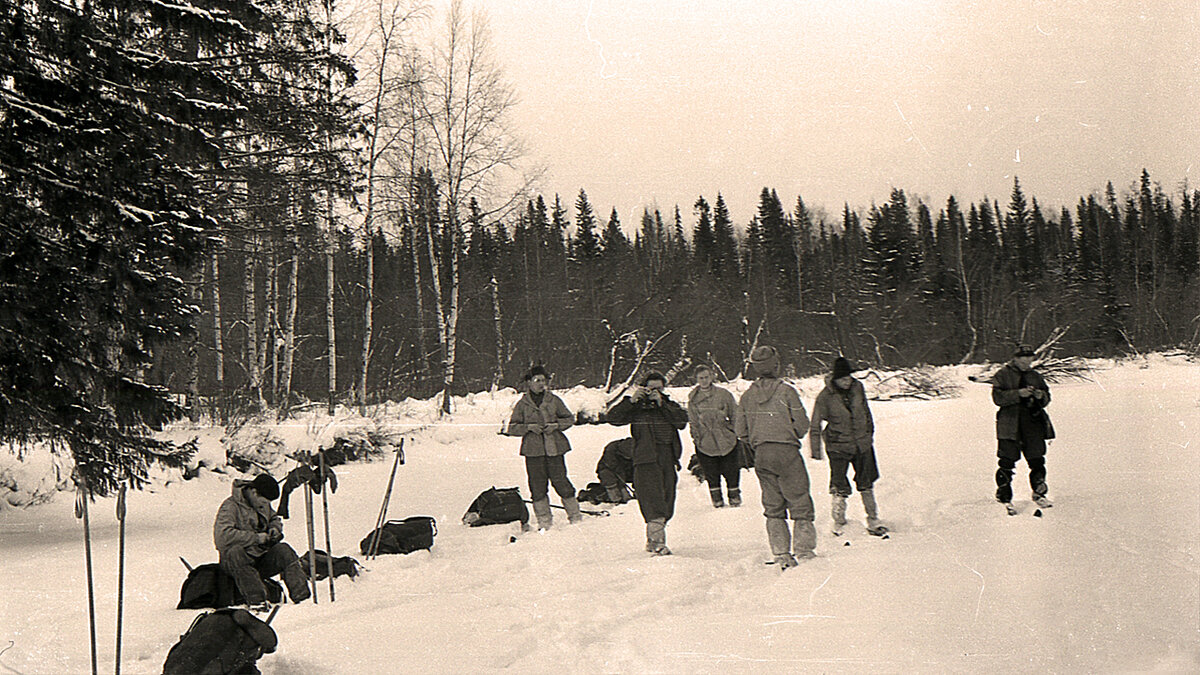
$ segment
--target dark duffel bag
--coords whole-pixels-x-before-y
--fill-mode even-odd
[[[217,609],[198,616],[169,652],[163,668],[163,675],[254,674],[260,673],[255,663],[264,654],[274,652],[277,646],[277,635],[269,625],[244,609]]]
[[[462,518],[463,523],[473,527],[514,522],[519,521],[525,526],[529,520],[529,511],[517,487],[505,488],[497,488],[493,486],[479,495],[472,503]]]
[[[350,576],[353,580],[360,572],[360,563],[350,556],[342,556],[332,558],[334,577]],[[315,553],[316,569],[315,580],[321,580],[327,578],[328,574],[330,556],[324,550],[316,549],[312,552]],[[309,556],[307,553],[299,557],[301,568],[306,576],[310,575],[309,566]]]
[[[401,520],[389,521],[380,528],[374,531],[360,542],[360,550],[363,555],[370,555],[373,542],[378,532],[378,542],[374,554],[404,554],[432,547],[437,530],[435,518],[425,516],[413,516]]]
[[[191,569],[181,589],[180,599],[177,609],[221,608],[247,603],[233,577],[221,570],[218,563],[208,563]],[[265,578],[263,582],[269,602],[281,603],[283,595],[282,586],[273,579]]]

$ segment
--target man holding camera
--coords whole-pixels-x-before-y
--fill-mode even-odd
[[[249,606],[261,606],[267,603],[266,589],[261,579],[280,574],[293,603],[299,603],[312,595],[296,553],[289,544],[283,543],[282,521],[272,508],[271,501],[279,497],[280,491],[277,482],[268,474],[260,474],[251,481],[234,480],[232,495],[221,504],[214,521],[214,544],[219,553],[219,567],[234,579]]]
[[[668,555],[672,552],[666,545],[665,525],[673,515],[676,496],[677,472],[680,467],[682,444],[679,433],[688,424],[688,414],[680,405],[669,398],[665,391],[666,379],[661,373],[652,371],[643,378],[642,384],[612,408],[606,418],[609,423],[616,425],[630,424],[633,441],[633,482],[640,510],[646,523],[647,539],[646,550],[657,555]]]
[[[995,476],[997,487],[995,497],[1012,512],[1012,478],[1016,463],[1024,456],[1029,468],[1029,477],[1033,499],[1040,507],[1049,507],[1051,503],[1047,496],[1045,456],[1047,440],[1054,438],[1054,430],[1044,409],[1050,402],[1050,391],[1042,375],[1032,368],[1036,352],[1028,345],[1021,345],[1016,349],[1011,362],[993,376],[992,400],[998,407],[996,417],[998,469]]]

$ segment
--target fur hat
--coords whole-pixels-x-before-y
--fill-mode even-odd
[[[260,495],[268,500],[272,501],[280,497],[280,490],[277,482],[268,474],[259,474],[253,480],[250,486]]]
[[[1013,357],[1036,356],[1036,353],[1030,345],[1024,344],[1020,344],[1014,349]]]
[[[542,365],[534,365],[528,370],[524,376],[524,381],[529,381],[534,377],[540,375],[544,377],[548,380],[549,376],[545,369]]]
[[[776,349],[770,346],[761,346],[754,349],[751,353],[749,361],[752,372],[756,378],[766,375],[771,376],[778,376],[780,365],[779,355]]]
[[[839,356],[834,360],[832,371],[831,378],[836,380],[848,376],[852,375],[854,370],[849,361],[843,357]]]

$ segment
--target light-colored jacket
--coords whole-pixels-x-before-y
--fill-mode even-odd
[[[832,381],[832,376],[826,376],[826,385],[815,400],[810,427],[810,444],[815,445],[819,436],[830,456],[850,459],[859,452],[871,449],[874,429],[873,418],[866,397],[864,387],[860,381],[854,380],[844,395]]]
[[[224,501],[219,508],[214,523],[213,535],[215,548],[220,552],[235,547],[244,547],[251,557],[257,557],[266,552],[268,546],[259,543],[258,534],[267,532],[273,527],[282,532],[282,521],[268,504],[264,510],[257,510],[244,495],[244,491],[251,488],[251,481],[234,480],[231,496]]]
[[[810,422],[799,395],[793,387],[774,377],[759,377],[740,398],[735,426],[737,436],[747,440],[754,449],[767,442],[791,445],[800,448],[803,437],[808,433]]]
[[[515,406],[504,434],[521,438],[520,456],[552,456],[563,455],[571,450],[571,446],[563,431],[574,425],[574,417],[562,400],[550,391],[546,391],[540,406],[536,405],[528,393],[524,394]],[[543,424],[543,429],[540,434],[529,428],[529,424]]]
[[[710,456],[723,456],[731,452],[736,445],[737,438],[734,427],[737,408],[733,395],[727,390],[713,384],[707,391],[696,385],[689,393],[687,410],[689,418],[690,432],[697,452]]]

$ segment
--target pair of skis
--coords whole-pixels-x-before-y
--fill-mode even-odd
[[[1043,498],[1042,500],[1034,500],[1037,507],[1032,513],[1033,516],[1040,518],[1044,516],[1043,509],[1051,508],[1053,504]],[[1019,509],[1010,502],[1003,502],[1008,516],[1015,516],[1020,514],[1021,510]]]

